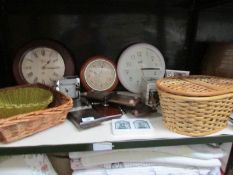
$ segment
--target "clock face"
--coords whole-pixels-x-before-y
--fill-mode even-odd
[[[141,87],[141,82],[143,78],[148,79],[158,79],[164,76],[165,70],[165,63],[162,55],[159,51],[158,49],[151,45],[146,43],[138,43],[140,44],[135,44],[127,48],[120,56],[117,67],[118,78],[123,86],[130,91],[136,93],[140,93],[141,90],[140,85]]]
[[[98,57],[93,57],[87,60],[83,65],[81,69],[80,77],[82,82],[84,86],[87,90],[106,91],[110,91],[114,89],[116,86],[118,81],[117,76],[116,69],[114,63],[110,61],[111,60],[105,57],[100,56]]]
[[[59,43],[52,40],[35,40],[20,48],[16,54],[13,65],[14,74],[15,80],[16,78],[17,83],[22,84],[28,83],[32,84],[37,83],[42,83],[50,86],[54,86],[57,80],[61,79],[65,76],[70,76],[74,75],[74,65],[73,60],[71,56],[67,50]]]
[[[55,50],[50,48],[44,47],[38,47],[27,52],[22,59],[21,69],[24,79],[29,83],[37,83],[39,82],[48,85],[53,85],[56,80],[60,79],[64,76],[65,70],[65,65],[61,55]]]

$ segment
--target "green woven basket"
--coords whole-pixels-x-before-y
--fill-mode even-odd
[[[14,88],[8,88],[0,90],[0,118],[10,117],[11,116],[15,115],[34,111],[43,109],[47,107],[53,100],[53,93],[48,90],[42,88],[34,87],[24,87],[16,88],[18,87]]]

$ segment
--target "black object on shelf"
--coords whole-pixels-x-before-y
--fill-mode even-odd
[[[115,107],[110,106],[96,105],[93,108],[80,110],[74,111],[69,113],[68,117],[70,120],[76,127],[81,128],[89,128],[100,124],[105,121],[113,119],[120,118],[122,115],[122,113],[120,109]]]

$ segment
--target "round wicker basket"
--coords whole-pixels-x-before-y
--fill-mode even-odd
[[[160,104],[163,117],[163,122],[165,126],[172,131],[181,134],[191,136],[201,136],[208,135],[214,133],[223,129],[227,126],[228,120],[230,115],[233,110],[233,79],[229,79],[210,76],[191,76],[187,77],[183,77],[165,78],[157,81],[156,83],[160,99]]]

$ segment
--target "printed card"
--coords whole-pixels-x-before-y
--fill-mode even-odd
[[[136,119],[113,119],[112,122],[112,130],[114,135],[117,134],[134,134],[147,133],[153,131],[153,128],[149,120],[145,119],[142,119],[138,118]]]

